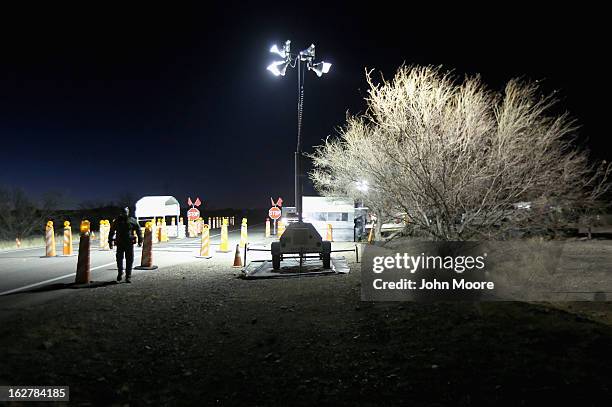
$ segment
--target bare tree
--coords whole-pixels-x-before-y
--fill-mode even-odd
[[[388,184],[383,181],[394,175],[391,165],[385,165],[388,161],[383,160],[382,151],[373,147],[373,143],[377,140],[374,127],[367,124],[363,118],[347,116],[347,123],[345,128],[341,130],[342,138],[327,139],[323,148],[319,148],[312,156],[314,168],[310,175],[317,189],[322,193],[329,196],[345,196],[364,202],[379,221],[376,224],[376,238],[380,240],[381,224],[403,209],[393,200],[393,191],[387,190]],[[367,191],[362,190],[358,186],[366,181],[368,186]]]
[[[33,234],[41,233],[47,220],[51,219],[58,215],[58,205],[61,199],[61,194],[54,192],[48,192],[43,195],[40,201],[35,204],[26,194],[22,189],[16,188],[12,188],[0,187],[0,239],[13,240],[11,239],[27,237]]]
[[[467,78],[461,81],[437,67],[401,67],[393,80],[375,84],[370,72],[365,73],[370,87],[367,99],[368,111],[360,117],[349,117],[338,138],[326,140],[312,155],[314,168],[310,175],[316,187],[324,194],[355,196],[356,192],[352,186],[359,179],[367,180],[372,188],[362,198],[374,210],[387,215],[399,210],[408,214],[410,222],[434,239],[447,240],[499,237],[514,229],[559,227],[573,220],[567,215],[594,208],[598,200],[609,188],[610,163],[590,164],[587,152],[575,147],[576,124],[567,114],[555,115],[550,112],[557,101],[551,96],[541,96],[537,84],[511,80],[502,94],[485,88],[479,77]]]

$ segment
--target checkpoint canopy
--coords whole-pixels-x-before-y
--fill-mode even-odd
[[[135,207],[135,214],[137,221],[148,220],[157,217],[176,217],[177,229],[178,231],[178,222],[180,215],[180,203],[172,196],[147,196],[137,200]]]

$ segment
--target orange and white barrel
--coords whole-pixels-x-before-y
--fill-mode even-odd
[[[209,225],[205,224],[204,224],[202,229],[201,242],[200,253],[199,257],[206,258],[210,258],[210,242]]]
[[[332,224],[328,223],[327,226],[326,240],[331,242],[332,240],[333,242],[333,229]]]
[[[247,218],[243,218],[242,220],[241,231],[240,243],[239,244],[240,248],[244,248],[248,241],[248,233]]]
[[[69,256],[73,255],[72,238],[72,232],[70,224],[70,222],[65,220],[64,225],[63,248],[63,255],[68,256]]]
[[[225,253],[230,251],[229,248],[228,224],[228,223],[227,219],[224,219],[223,223],[221,226],[221,240],[219,250],[219,252],[223,252]]]
[[[46,225],[45,234],[46,257],[56,257],[55,239],[53,223],[52,221],[48,221]]]

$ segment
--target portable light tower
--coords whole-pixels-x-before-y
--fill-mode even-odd
[[[315,54],[315,45],[311,44],[307,49],[303,50],[296,54],[291,53],[291,41],[287,40],[281,50],[276,44],[271,47],[270,52],[279,56],[284,59],[273,62],[266,68],[276,76],[285,76],[288,67],[294,68],[297,67],[298,85],[298,99],[297,110],[298,114],[297,127],[297,146],[295,154],[295,205],[299,223],[303,220],[302,207],[302,145],[301,134],[303,111],[304,89],[304,72],[303,63],[307,70],[312,70],[319,77],[326,73],[328,73],[331,67],[331,63],[325,62],[314,62]]]
[[[329,72],[331,64],[326,62],[314,62],[315,54],[315,45],[311,44],[308,48],[296,54],[291,52],[291,41],[287,40],[282,49],[275,45],[269,50],[283,59],[272,63],[266,68],[276,76],[285,76],[288,67],[297,68],[298,86],[297,122],[297,146],[295,154],[295,204],[298,222],[289,224],[279,241],[271,243],[271,249],[273,269],[279,270],[281,260],[285,254],[299,254],[300,268],[307,253],[317,253],[323,262],[323,268],[330,269],[331,242],[324,241],[312,224],[303,222],[302,197],[302,139],[301,134],[303,111],[304,89],[304,70],[311,70],[319,77]]]

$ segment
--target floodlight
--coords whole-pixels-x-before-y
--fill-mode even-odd
[[[325,62],[319,62],[321,63],[312,64],[309,68],[309,69],[313,70],[318,77],[321,77],[324,73],[328,73],[332,64],[330,63]]]
[[[314,58],[315,56],[315,45],[313,44],[311,44],[308,48],[300,52],[300,55],[304,57],[310,57]]]
[[[286,58],[287,54],[285,51],[285,49],[281,50],[278,48],[276,44],[275,44],[271,47],[270,52],[278,55],[282,58]]]
[[[271,71],[275,76],[284,76],[287,68],[289,64],[289,61],[275,61],[267,67],[267,70]]]
[[[357,189],[362,192],[367,192],[369,188],[369,185],[367,181],[366,180],[362,180],[357,182]]]

